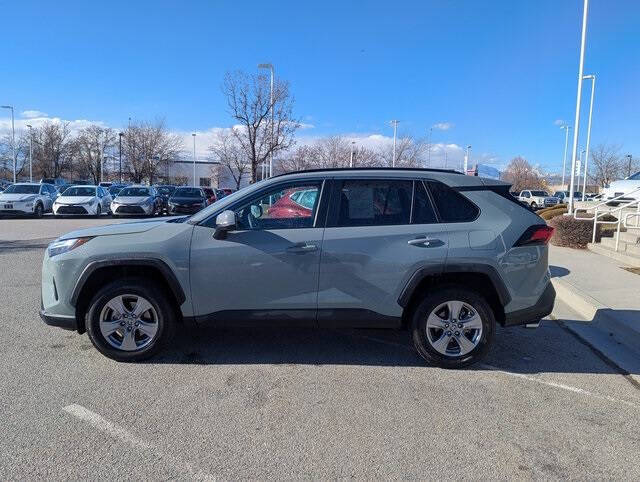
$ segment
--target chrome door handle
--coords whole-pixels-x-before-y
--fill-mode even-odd
[[[431,245],[432,243],[436,243],[440,241],[438,240],[425,237],[421,237],[419,238],[413,239],[408,241],[408,244],[412,246],[418,246],[427,247]]]
[[[304,253],[316,251],[318,249],[317,245],[311,243],[301,242],[302,243],[297,243],[287,248],[287,252],[296,253]]]

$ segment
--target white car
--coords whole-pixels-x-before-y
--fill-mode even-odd
[[[527,204],[533,209],[536,209],[554,206],[558,204],[561,201],[556,197],[550,196],[547,192],[540,190],[523,190],[518,197],[518,200]]]
[[[125,187],[119,191],[117,195],[111,203],[111,210],[114,216],[151,216],[161,212],[161,202],[157,192],[154,187],[141,185],[134,185]]]
[[[70,186],[63,191],[53,204],[53,212],[55,216],[68,215],[84,215],[99,216],[103,213],[109,213],[110,209],[111,197],[108,191],[101,187],[88,185]]]
[[[628,201],[640,199],[640,171],[622,180],[611,182],[607,188],[603,190],[603,199],[612,199],[619,196],[623,196],[619,201]]]
[[[0,194],[0,215],[8,214],[13,215],[32,215],[36,217],[41,217],[44,212],[50,211],[57,194],[56,188],[52,185],[48,184],[34,183],[17,183],[9,186]]]

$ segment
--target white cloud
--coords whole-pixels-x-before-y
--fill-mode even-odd
[[[22,117],[27,119],[44,118],[48,117],[48,114],[44,112],[37,110],[26,110],[21,113]]]
[[[564,126],[566,124],[564,120],[560,119],[558,119],[554,121],[554,125],[559,126]]]
[[[434,124],[432,127],[435,129],[444,131],[453,128],[455,124],[451,122],[441,122]]]

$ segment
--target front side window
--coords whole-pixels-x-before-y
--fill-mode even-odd
[[[338,192],[338,212],[336,225],[340,227],[357,226],[373,226],[409,224],[410,220],[413,182],[410,180],[344,180]]]
[[[276,188],[262,195],[258,198],[248,202],[235,209],[238,230],[292,229],[313,227],[316,213],[318,208],[321,182],[307,183],[297,184]]]
[[[428,186],[440,217],[441,222],[469,222],[475,220],[479,213],[478,207],[460,193],[448,186],[440,182],[433,181],[429,181]]]

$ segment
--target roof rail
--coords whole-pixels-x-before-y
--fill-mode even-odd
[[[320,168],[295,171],[278,174],[271,177],[278,177],[286,175],[306,173],[328,172],[337,171],[343,172],[346,171],[365,171],[369,170],[380,171],[412,171],[431,172],[435,172],[464,175],[462,172],[450,169],[425,168],[393,167],[358,167],[348,168],[344,167],[342,168]]]

